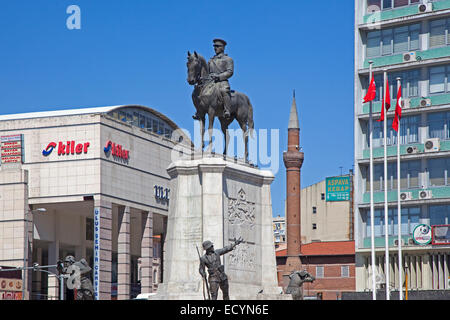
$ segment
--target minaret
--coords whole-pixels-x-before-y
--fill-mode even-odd
[[[287,210],[286,214],[287,244],[287,257],[284,276],[293,271],[301,268],[300,252],[301,240],[301,230],[300,226],[301,220],[301,183],[300,185],[301,168],[304,158],[304,153],[300,151],[299,133],[300,133],[299,123],[295,97],[295,92],[294,90],[293,100],[290,113],[288,129],[288,148],[283,154],[283,158],[286,169],[286,204]]]

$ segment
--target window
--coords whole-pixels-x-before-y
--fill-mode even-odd
[[[447,67],[445,66],[441,66],[437,67],[431,67],[429,73],[429,90],[430,94],[447,92],[446,88],[447,88],[448,81],[447,74]]]
[[[389,10],[393,8],[397,8],[406,6],[418,4],[421,0],[367,0],[367,13],[371,13],[375,11],[384,10]]]
[[[86,218],[86,232],[85,239],[88,240],[93,241],[94,239],[94,219],[92,218]]]
[[[393,73],[388,74],[389,88],[391,95],[392,100],[391,103],[391,108],[395,106],[396,101],[395,101],[398,88],[396,79],[399,77],[401,78],[402,92],[402,98],[411,98],[419,96],[419,85],[420,71],[417,69],[413,70]],[[375,82],[377,90],[376,95],[374,101],[377,102],[381,101],[381,97],[383,96],[383,92],[384,82],[383,75],[375,75]],[[367,76],[364,80],[364,87],[366,93],[370,82]]]
[[[317,212],[317,208],[315,207],[311,208],[313,209],[313,214],[316,214]]]
[[[431,225],[438,225],[449,224],[450,218],[450,206],[448,205],[434,205],[436,206],[431,206],[429,207],[430,217],[430,221]]]
[[[432,113],[428,114],[428,119],[427,119],[429,131],[429,138],[439,138],[442,140],[446,140],[450,139],[450,112],[439,112],[437,113]]]
[[[393,28],[385,29],[381,31],[371,31],[367,33],[367,42],[366,57],[369,58],[397,54],[410,51],[415,51],[420,49],[420,43],[419,39],[420,29],[420,24],[413,24],[415,25],[404,26]]]
[[[450,158],[437,158],[428,160],[428,162],[429,182],[430,186],[444,186],[450,184],[449,178],[450,170]]]
[[[317,226],[314,222],[312,225],[312,229],[315,230],[317,229]]]
[[[418,142],[418,133],[420,121],[420,116],[407,116],[401,118],[400,127],[400,144],[402,145],[416,143]],[[373,147],[376,148],[384,146],[384,126],[383,122],[373,121]],[[397,145],[397,133],[392,127],[393,118],[388,119],[387,130],[387,145]],[[367,123],[366,128],[366,147],[369,148],[370,147],[368,129],[369,123]]]
[[[435,20],[430,22],[430,48],[437,47],[439,47],[449,45],[450,41],[449,40],[449,33],[450,19],[438,19],[440,20]]]
[[[322,266],[316,266],[316,278],[324,278],[324,267]]]
[[[400,184],[402,189],[403,188],[410,189],[419,187],[419,175],[418,175],[421,170],[421,165],[420,161],[404,161],[401,165],[401,179]]]
[[[325,200],[325,193],[321,193],[321,200]]]
[[[341,277],[346,278],[350,277],[349,272],[349,266],[341,266]]]
[[[402,235],[411,235],[416,227],[419,223],[420,209],[419,207],[403,207],[401,213],[401,231]],[[384,209],[376,209],[374,212],[374,233],[375,237],[381,237],[385,235],[384,214]],[[393,236],[398,235],[398,220],[397,209],[391,208],[388,212],[388,235]],[[366,219],[366,237],[371,237],[371,226],[370,211],[367,211],[365,221]]]
[[[420,161],[403,161],[401,165],[401,188],[406,189],[411,189],[419,187],[419,181],[418,176],[421,169]],[[385,164],[382,163],[374,165],[374,179],[373,177],[374,192],[379,192],[384,191],[384,165]],[[397,186],[397,166],[396,162],[392,162],[388,164],[387,178],[388,180],[387,186],[388,190],[396,190]],[[366,166],[364,178],[366,179],[366,192],[370,192],[370,168]]]

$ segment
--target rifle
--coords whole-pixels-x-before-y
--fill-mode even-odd
[[[206,274],[202,276],[203,282],[203,294],[204,300],[207,300],[205,296],[205,285],[206,285],[208,297],[208,300],[211,300],[210,292],[208,284],[206,277]],[[197,244],[196,247],[200,262],[201,264],[201,257],[198,248]]]

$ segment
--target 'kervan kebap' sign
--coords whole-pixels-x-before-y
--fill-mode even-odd
[[[350,183],[350,176],[344,176],[342,177],[336,177],[326,178],[326,201],[350,201],[350,190],[351,192]]]

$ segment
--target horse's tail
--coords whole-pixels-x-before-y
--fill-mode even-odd
[[[249,98],[247,96],[246,98],[248,105],[248,114],[247,116],[248,128],[251,138],[255,137],[254,136],[254,129],[253,112],[253,108]]]

